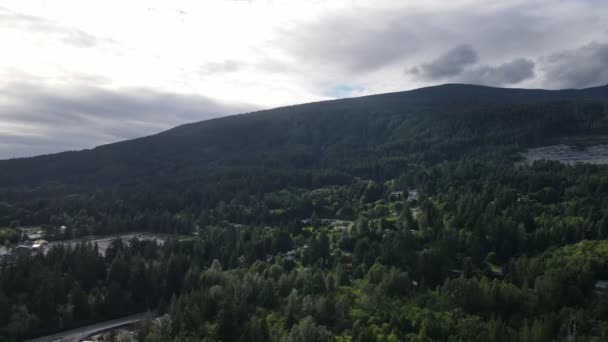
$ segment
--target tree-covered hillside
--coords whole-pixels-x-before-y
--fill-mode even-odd
[[[582,144],[607,140],[608,132],[608,87],[558,91],[506,89],[461,85],[448,85],[405,92],[294,106],[184,125],[157,135],[83,151],[0,162],[0,243],[10,250],[20,243],[20,232],[41,231],[57,244],[45,252],[5,259],[0,269],[0,340],[22,340],[149,310],[164,318],[138,324],[135,332],[119,340],[154,341],[373,341],[565,341],[569,322],[577,322],[577,341],[608,341],[608,166],[551,162],[519,163],[522,149],[567,141]],[[113,241],[104,252],[97,244],[65,242],[75,238],[143,231],[172,234],[162,246],[150,240]]]
[[[294,178],[305,176],[311,172],[329,173],[338,176],[386,177],[396,175],[408,163],[433,163],[456,158],[481,149],[492,152],[495,147],[521,147],[546,143],[565,135],[591,134],[606,128],[608,87],[558,91],[507,89],[465,85],[446,85],[411,91],[300,105],[210,120],[181,126],[153,136],[99,147],[91,150],[0,162],[0,187],[60,183],[91,187],[95,186],[156,184],[163,185],[203,185],[219,177],[238,181],[244,174],[257,179],[286,170]]]

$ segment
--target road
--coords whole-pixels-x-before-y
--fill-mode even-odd
[[[159,245],[163,245],[168,235],[164,235],[144,232],[136,232],[134,233],[122,234],[106,236],[88,236],[70,240],[63,240],[51,241],[43,252],[47,253],[53,246],[57,245],[72,246],[73,249],[77,244],[89,242],[93,244],[97,243],[101,255],[103,256],[110,245],[115,239],[121,239],[125,243],[126,243],[133,238],[137,238],[140,240],[155,240]]]
[[[135,323],[153,317],[152,313],[146,312],[113,320],[79,328],[52,335],[45,336],[25,341],[26,342],[79,342],[89,336],[95,334],[110,330],[111,329]]]

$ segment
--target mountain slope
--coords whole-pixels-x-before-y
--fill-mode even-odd
[[[523,147],[555,143],[567,139],[581,144],[608,140],[608,88],[558,91],[500,89],[461,85],[448,85],[412,91],[294,106],[180,126],[157,135],[82,151],[0,162],[0,242],[3,248],[19,241],[18,228],[29,233],[41,231],[53,246],[46,254],[32,247],[33,257],[19,257],[25,245],[9,256],[0,254],[0,341],[21,340],[148,310],[163,315],[157,324],[141,324],[137,334],[147,340],[263,341],[289,339],[305,330],[327,340],[552,341],[563,339],[574,316],[580,324],[576,333],[582,341],[605,341],[608,334],[608,304],[605,286],[608,272],[608,166],[563,164],[551,161],[522,165],[513,162]],[[109,236],[122,237],[107,243]]]
[[[56,154],[31,158],[0,161],[0,187],[37,186],[44,184],[69,184],[87,187],[109,186],[158,185],[185,186],[246,177],[250,180],[270,177],[276,181],[276,173],[291,173],[283,183],[288,184],[296,175],[319,170],[331,177],[382,177],[413,162],[432,163],[459,157],[483,149],[488,150],[498,146],[529,146],[547,143],[562,136],[606,133],[608,126],[607,116],[608,86],[578,90],[551,91],[547,90],[508,89],[452,84],[410,91],[299,105],[216,119],[180,126],[153,136],[102,146],[89,150]]]

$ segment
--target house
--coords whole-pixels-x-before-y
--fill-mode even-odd
[[[13,254],[16,256],[27,256],[31,254],[32,248],[32,247],[25,244],[22,244],[13,249]]]
[[[40,239],[35,241],[34,242],[31,247],[31,248],[35,250],[39,250],[47,246],[48,245],[48,241]]]
[[[419,199],[419,195],[417,190],[410,190],[408,193],[407,201],[418,201]]]
[[[404,197],[404,192],[402,191],[394,191],[389,194],[389,198],[391,201],[398,200],[402,200]]]
[[[25,241],[13,249],[12,254],[15,256],[25,256],[30,255],[34,253],[40,252],[44,250],[44,248],[48,246],[48,241],[40,239],[35,241],[29,240]]]

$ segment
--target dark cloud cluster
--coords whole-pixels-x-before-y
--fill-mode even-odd
[[[463,44],[455,47],[443,53],[431,62],[414,67],[409,70],[409,74],[426,81],[443,82],[448,81],[453,82],[468,83],[484,85],[497,86],[512,85],[534,77],[535,75],[534,71],[535,63],[529,59],[517,58],[505,63],[496,66],[486,65],[476,65],[478,58],[478,54],[470,44]]]
[[[608,43],[591,42],[574,49],[570,49],[539,57],[536,62],[528,58],[516,58],[510,61],[497,65],[475,65],[477,54],[471,45],[461,45],[446,51],[430,63],[420,65],[409,69],[408,73],[422,80],[440,82],[457,82],[496,86],[506,86],[516,84],[539,76],[535,69],[541,70],[539,83],[542,87],[553,89],[576,88],[584,88],[608,84]]]
[[[0,108],[0,159],[79,149],[156,133],[183,123],[191,122],[248,111],[255,108],[246,105],[224,104],[202,96],[194,95],[179,95],[161,92],[149,89],[130,89],[113,91],[87,87],[58,90],[27,84],[11,84],[3,88],[0,97],[3,104]],[[21,131],[8,131],[2,129],[2,124],[11,127],[24,127]]]
[[[549,56],[544,59],[545,63],[543,67],[545,77],[544,82],[548,87],[555,88],[580,88],[604,85],[608,83],[608,44],[604,43],[593,42],[579,48],[560,52]]]
[[[534,69],[535,63],[529,59],[517,58],[513,60],[496,66],[490,66],[486,65],[471,69],[464,72],[458,77],[458,82],[493,86],[502,86],[516,84],[534,77],[535,75]]]
[[[593,44],[583,49],[559,53],[547,59],[542,58],[577,42],[583,43],[606,34],[602,24],[608,17],[608,9],[590,1],[556,3],[543,0],[534,1],[492,2],[468,6],[431,5],[415,9],[407,5],[354,7],[337,13],[333,13],[283,29],[273,42],[302,66],[320,73],[331,72],[342,79],[352,78],[387,68],[405,68],[408,78],[422,85],[443,82],[467,82],[498,86],[509,86],[527,82],[531,85],[554,88],[566,86],[587,86],[608,81],[608,77],[601,68],[606,65],[603,44]]]
[[[300,24],[284,29],[273,43],[303,63],[309,63],[315,65],[330,65],[335,69],[344,69],[352,73],[370,72],[392,64],[414,59],[429,58],[427,51],[437,51],[461,42],[470,42],[484,47],[484,55],[491,51],[493,55],[502,55],[525,51],[531,48],[541,48],[558,40],[554,33],[561,23],[551,21],[532,13],[534,5],[500,6],[487,5],[474,8],[443,9],[443,5],[434,9],[413,11],[405,7],[390,8],[372,7],[355,9],[321,17],[316,20]],[[437,67],[453,58],[464,58],[465,64],[472,59],[476,61],[475,51],[470,46],[464,45],[447,54],[444,59],[438,61]],[[566,34],[562,38],[567,39],[573,34]]]
[[[476,63],[478,59],[477,53],[470,44],[465,44],[453,48],[442,54],[430,63],[420,65],[419,67],[414,67],[410,72],[415,75],[424,79],[433,80],[442,79],[448,77],[452,77],[461,74],[467,66]]]

